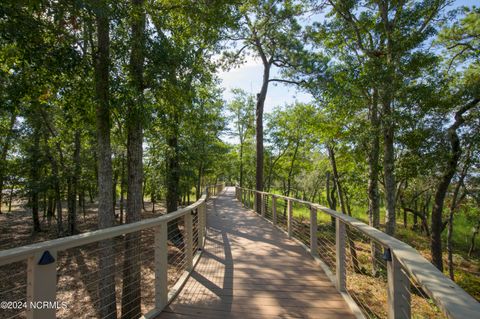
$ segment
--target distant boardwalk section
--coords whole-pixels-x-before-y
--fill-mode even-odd
[[[208,228],[204,252],[187,283],[178,296],[164,311],[158,318],[348,318],[354,318],[349,307],[332,283],[313,259],[303,248],[281,231],[254,213],[243,208],[239,202],[234,199],[234,188],[228,188],[217,199],[208,210],[207,221]]]

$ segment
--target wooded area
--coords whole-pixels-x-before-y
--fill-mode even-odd
[[[0,7],[0,249],[122,224],[173,211],[199,198],[205,186],[221,181],[316,202],[365,221],[415,247],[437,267],[480,301],[480,177],[480,8],[461,6],[460,1],[432,0],[413,1],[259,0],[246,1],[226,0],[200,1],[177,0],[83,1],[30,1],[3,0]],[[236,88],[230,101],[224,101],[219,72],[240,66],[249,58],[262,62],[262,84],[255,95]],[[277,84],[287,85],[311,95],[313,100],[276,106],[272,112],[264,112],[269,86]],[[124,273],[124,319],[141,312],[134,295],[140,294],[139,270]],[[105,297],[114,298],[111,273],[113,241],[101,241],[99,264]],[[135,251],[140,239],[133,233],[126,236],[124,269],[136,269]],[[115,300],[101,300],[104,317],[116,318]],[[182,235],[176,222],[169,223],[169,241],[180,244]],[[372,263],[383,253],[372,241]]]

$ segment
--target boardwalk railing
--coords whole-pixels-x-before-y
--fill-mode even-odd
[[[182,287],[200,256],[204,243],[206,224],[206,202],[212,196],[222,191],[224,184],[207,187],[204,195],[194,204],[165,215],[136,222],[6,250],[0,252],[0,273],[2,282],[0,284],[0,318],[117,318],[119,313],[124,318],[152,317],[159,313],[172,300]]]
[[[246,207],[255,210],[260,207],[257,213],[288,234],[288,236],[303,245],[318,262],[344,297],[352,306],[358,317],[377,318],[451,318],[459,319],[480,318],[480,304],[460,287],[442,273],[410,246],[354,218],[314,203],[274,194],[236,187],[235,197]],[[257,200],[261,200],[260,205],[255,204]]]
[[[220,183],[215,185],[209,186],[206,189],[207,198],[208,197],[215,196],[222,192],[225,186],[225,184],[224,183]]]

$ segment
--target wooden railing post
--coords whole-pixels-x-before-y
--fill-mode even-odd
[[[273,214],[272,219],[273,225],[276,226],[277,222],[277,217],[276,202],[276,198],[273,194],[272,197],[272,216]]]
[[[266,206],[266,202],[267,196],[266,194],[261,194],[261,216],[264,217],[265,217]]]
[[[184,215],[185,231],[185,243],[186,265],[186,270],[190,272],[193,268],[193,228],[192,217],[192,213],[190,210],[190,212]]]
[[[288,237],[291,238],[292,234],[292,201],[289,199],[288,198],[287,205],[287,229]]]
[[[253,191],[253,205],[252,209],[256,212],[257,212],[257,195],[256,191]]]
[[[310,206],[310,251],[312,255],[316,256],[318,255],[317,250],[317,233],[318,229],[317,220],[317,211],[315,207],[314,206]]]
[[[206,204],[204,201],[203,203],[199,205],[197,209],[198,217],[198,247],[203,250],[204,244],[205,231],[206,211]]]
[[[400,263],[393,252],[392,254],[390,251],[391,261],[387,261],[387,269],[388,291],[387,297],[388,309],[388,319],[411,319],[411,307],[410,303],[411,299],[410,292],[410,284],[408,276],[403,271]]]
[[[168,299],[168,238],[167,223],[163,222],[158,226],[154,228],[154,241],[155,275],[155,308],[161,311],[167,305]]]
[[[336,286],[338,291],[342,292],[346,292],[346,277],[345,256],[345,234],[346,236],[345,228],[345,224],[341,220],[337,218],[336,221]]]
[[[53,307],[30,307],[32,304],[39,303],[46,301],[52,303],[56,301],[57,269],[57,255],[56,251],[51,250],[38,253],[28,258],[27,265],[27,307],[26,314],[28,319],[52,318],[56,318],[56,309]],[[7,280],[7,278],[2,279]]]

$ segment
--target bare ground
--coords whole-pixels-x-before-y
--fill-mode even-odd
[[[57,318],[99,318],[98,272],[98,245],[95,243],[70,249],[59,253],[57,257],[57,301],[67,302],[67,308],[57,310]],[[11,213],[0,214],[0,251],[46,240],[58,238],[56,221],[52,220],[50,225],[46,219],[41,217],[41,232],[33,233],[31,213],[20,201],[13,205]],[[147,230],[140,233],[141,250],[137,253],[141,266],[141,278],[142,294],[141,301],[143,314],[154,307],[154,283],[155,279],[154,266],[154,239],[152,230]],[[26,261],[0,266],[0,293],[0,301],[26,301],[26,291],[27,287],[26,278]],[[112,270],[115,275],[115,293],[117,301],[117,310],[120,314],[122,290],[122,279],[125,271],[132,271],[123,269],[125,236],[114,238],[115,266]],[[168,261],[169,265],[168,273],[169,287],[173,286],[185,268],[184,249],[169,243]],[[77,227],[80,233],[97,230],[97,209],[95,204],[87,204],[84,212],[79,207]],[[142,213],[142,219],[159,216],[165,213],[165,206],[157,203],[152,213],[152,203],[146,202],[145,209]],[[24,310],[0,309],[0,318],[25,318]],[[66,221],[66,210],[64,210],[64,221]],[[116,214],[121,213],[117,207]]]

